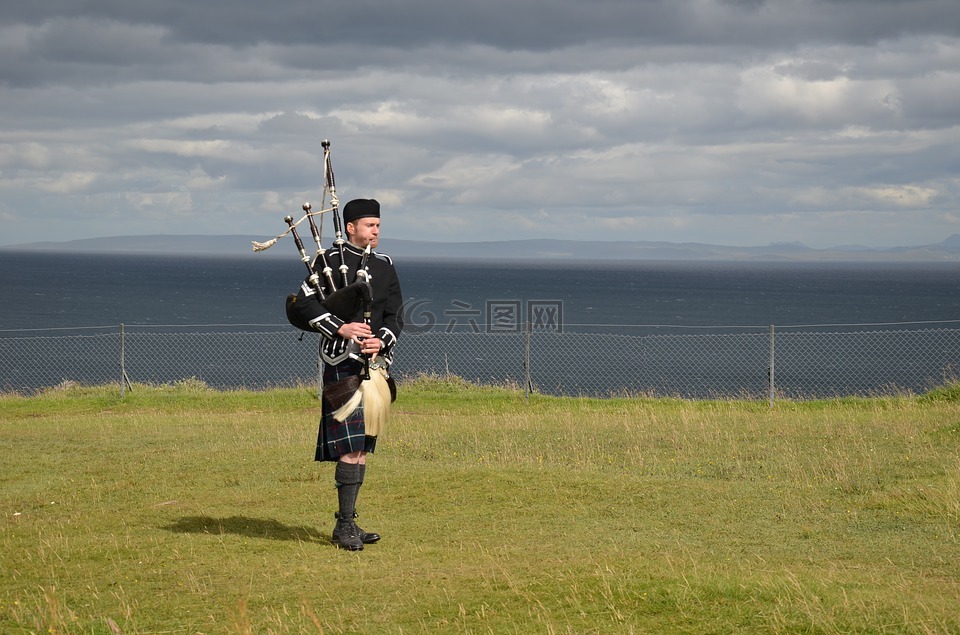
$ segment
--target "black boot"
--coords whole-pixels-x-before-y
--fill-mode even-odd
[[[360,539],[363,544],[372,544],[377,542],[382,538],[379,534],[371,532],[367,532],[357,526],[355,522],[354,522]],[[358,513],[354,512],[354,519],[358,517]]]
[[[335,513],[336,523],[335,527],[332,533],[332,542],[342,549],[353,551],[358,551],[364,548],[357,526],[352,519],[341,519],[340,512]]]

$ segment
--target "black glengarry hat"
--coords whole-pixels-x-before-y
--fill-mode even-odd
[[[342,212],[343,222],[348,223],[353,222],[361,218],[370,217],[380,218],[380,203],[374,199],[353,199],[345,205]]]

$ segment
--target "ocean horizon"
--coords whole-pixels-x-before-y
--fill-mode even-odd
[[[485,262],[511,260],[529,262],[574,262],[587,260],[618,261],[785,261],[808,262],[844,261],[861,262],[960,262],[960,234],[954,234],[939,242],[919,245],[882,247],[861,245],[840,245],[816,248],[797,242],[777,242],[759,245],[730,245],[690,242],[676,242],[649,240],[539,239],[506,239],[490,241],[437,241],[401,239],[388,236],[381,240],[380,249],[399,259],[446,261],[480,260]],[[265,242],[269,236],[229,235],[191,235],[153,234],[87,238],[56,242],[52,241],[0,246],[0,251],[39,251],[56,254],[72,253],[145,255],[228,256],[252,255],[252,241]],[[288,237],[273,248],[256,255],[258,259],[280,258],[293,259],[295,251]]]

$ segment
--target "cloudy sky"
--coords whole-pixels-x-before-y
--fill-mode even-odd
[[[0,244],[134,234],[245,234],[268,239],[286,228],[281,218],[322,197],[322,139],[330,139],[339,197],[377,197],[384,207],[383,230],[390,237],[441,241],[521,238],[626,239],[747,245],[800,241],[814,248],[854,243],[875,247],[934,243],[960,230],[960,17],[956,0],[660,0],[288,0],[16,0],[0,7]]]

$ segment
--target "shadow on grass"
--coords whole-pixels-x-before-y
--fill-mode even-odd
[[[215,518],[204,516],[186,516],[162,528],[170,531],[180,533],[221,534],[232,534],[256,538],[262,538],[274,540],[309,541],[322,541],[327,542],[331,539],[329,533],[323,533],[312,527],[296,526],[290,526],[272,519],[261,519],[242,516],[233,516],[225,518]]]

